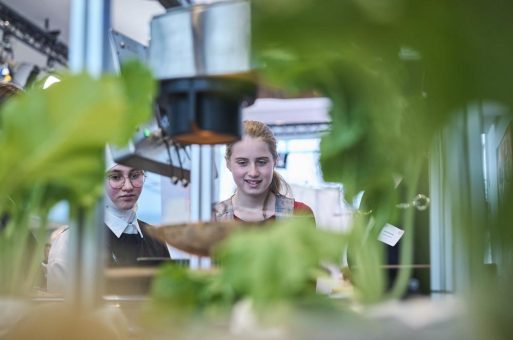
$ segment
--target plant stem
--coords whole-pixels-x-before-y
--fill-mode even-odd
[[[387,298],[398,299],[403,296],[407,289],[412,270],[411,266],[413,258],[414,225],[415,209],[417,209],[413,206],[407,209],[403,215],[403,222],[404,234],[400,250],[400,265],[398,274],[393,286]],[[414,197],[417,190],[418,182],[420,175],[422,161],[422,157],[419,156],[413,161],[411,171],[408,173],[412,175],[405,179],[405,183],[407,187],[407,198],[410,199]]]

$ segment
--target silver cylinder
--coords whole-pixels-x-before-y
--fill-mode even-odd
[[[245,0],[226,1],[183,7],[173,8],[164,14],[153,18],[151,24],[151,39],[149,49],[149,61],[155,77],[159,80],[205,76],[214,76],[250,72],[250,2]]]

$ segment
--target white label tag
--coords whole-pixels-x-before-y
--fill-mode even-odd
[[[378,237],[378,240],[391,246],[395,246],[396,244],[403,235],[404,231],[390,224],[386,223],[382,229]]]

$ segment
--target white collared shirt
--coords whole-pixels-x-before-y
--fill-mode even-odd
[[[127,225],[127,221],[124,220],[116,216],[108,211],[105,211],[104,221],[108,228],[115,234],[117,238],[120,238],[123,233],[130,234],[139,234],[143,239],[143,235],[137,220],[134,213],[132,222]]]
[[[62,232],[53,240],[51,245],[47,267],[47,288],[48,292],[63,292],[68,283],[68,264],[69,256],[68,252],[69,238],[69,228],[63,228]],[[134,211],[128,220],[129,222],[115,215],[107,209],[104,211],[104,222],[111,231],[115,234],[117,238],[120,238],[123,233],[132,234],[139,234],[142,239],[143,236]]]

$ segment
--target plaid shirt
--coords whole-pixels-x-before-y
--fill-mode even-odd
[[[294,212],[294,199],[286,197],[282,195],[276,195],[275,211],[275,215],[277,219],[292,216]],[[234,220],[234,211],[232,203],[231,197],[214,205],[214,219],[218,221],[230,221]]]

